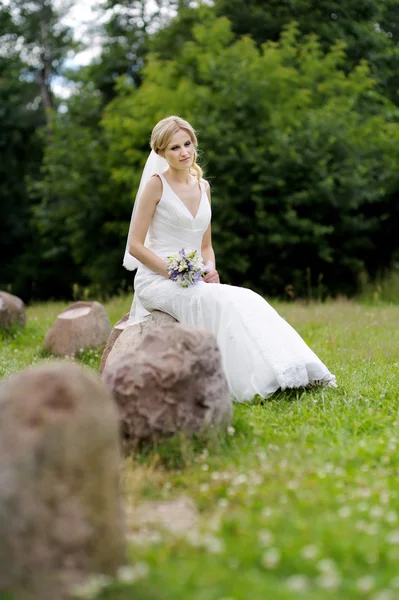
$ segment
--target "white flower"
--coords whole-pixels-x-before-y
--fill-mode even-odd
[[[309,580],[307,576],[303,575],[295,575],[288,577],[285,583],[288,589],[294,592],[306,592],[309,588]]]
[[[335,564],[333,560],[326,558],[328,559],[323,559],[318,562],[317,565],[318,570],[324,573],[332,572],[337,570]]]
[[[213,554],[220,554],[224,549],[224,542],[218,538],[210,535],[204,537],[204,545],[209,552]]]
[[[356,581],[356,587],[358,591],[365,593],[369,592],[374,588],[375,584],[375,579],[372,575],[367,575],[360,578]]]
[[[274,539],[273,535],[270,531],[265,529],[266,530],[261,530],[258,534],[259,541],[262,546],[269,546],[273,543]]]
[[[382,517],[384,513],[384,509],[381,506],[377,505],[375,507],[374,505],[370,511],[370,515],[373,519],[374,518],[378,519]]]
[[[263,555],[261,561],[264,567],[270,569],[275,568],[278,564],[280,561],[281,555],[280,551],[276,548],[269,548]]]
[[[395,544],[399,544],[399,530],[395,530],[391,532],[386,536],[386,540],[388,543]]]
[[[385,521],[388,523],[395,523],[397,520],[397,513],[394,511],[390,511],[386,514],[385,519]]]
[[[323,572],[320,576],[317,577],[316,582],[318,586],[326,590],[334,590],[340,586],[341,580],[340,575],[335,571],[331,571],[327,572]]]
[[[313,545],[310,545],[303,547],[300,552],[301,556],[305,559],[309,560],[313,560],[319,553],[317,546]]]
[[[384,589],[386,590],[381,590],[377,592],[372,596],[372,600],[395,600],[396,596],[392,590]]]
[[[147,564],[143,562],[137,562],[134,566],[128,565],[123,566],[118,569],[117,574],[117,578],[119,582],[126,583],[131,583],[139,579],[147,576],[149,572],[149,568]]]
[[[227,429],[227,431],[228,435],[233,436],[235,432],[235,428],[233,426],[229,426]]]
[[[351,511],[350,507],[346,506],[344,506],[339,509],[338,514],[341,518],[346,518],[350,516],[351,515]]]
[[[112,582],[112,578],[106,575],[102,574],[92,574],[81,584],[74,587],[71,593],[73,598],[85,600],[90,600],[96,597],[100,593]]]

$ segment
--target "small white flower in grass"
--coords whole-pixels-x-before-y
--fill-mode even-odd
[[[201,468],[203,472],[204,471],[208,471],[209,469],[209,465],[207,464],[203,464]]]
[[[367,525],[366,521],[362,520],[358,520],[355,525],[356,530],[360,531],[364,531],[367,529]]]
[[[263,517],[267,518],[271,517],[273,513],[273,509],[271,507],[267,507],[263,509],[262,514]]]
[[[339,517],[344,518],[348,518],[351,514],[351,508],[347,506],[344,506],[340,508],[338,512]]]
[[[391,532],[386,536],[386,541],[391,544],[399,544],[399,530],[395,530]]]
[[[317,564],[316,566],[320,572],[325,572],[333,570],[336,570],[336,566],[333,560],[328,558],[326,559],[321,559]]]
[[[305,592],[310,588],[309,582],[309,578],[304,575],[294,575],[287,578],[285,582],[286,587],[290,590],[294,592]]]
[[[279,563],[281,558],[281,554],[279,550],[276,548],[269,548],[263,555],[261,561],[263,566],[268,569],[272,569],[276,567]]]
[[[269,546],[273,543],[274,539],[273,535],[270,531],[265,529],[266,530],[261,530],[258,534],[259,543],[263,546]]]
[[[228,435],[232,436],[234,435],[236,430],[235,429],[233,426],[229,426],[227,429],[227,431]]]
[[[367,575],[360,578],[356,581],[356,588],[359,592],[366,593],[370,592],[375,586],[375,578],[371,575]]]
[[[319,550],[317,546],[313,545],[308,545],[306,546],[305,546],[301,549],[300,554],[303,558],[307,560],[311,560],[315,559],[318,555],[319,554]]]
[[[370,498],[372,494],[370,488],[359,488],[357,494],[359,498]]]
[[[204,493],[208,491],[209,491],[209,484],[205,483],[204,483],[199,486],[199,488],[200,492]]]
[[[367,511],[369,507],[368,503],[363,501],[364,502],[360,502],[357,506],[358,511],[359,509],[359,512],[365,512]]]
[[[373,595],[371,600],[396,600],[396,596],[394,592],[392,590],[384,589],[386,590],[381,590],[377,592]]]
[[[390,499],[390,495],[388,491],[386,490],[382,492],[380,496],[380,502],[385,505],[389,503]]]
[[[334,571],[329,572],[325,572],[320,575],[316,579],[316,584],[323,589],[332,591],[337,589],[341,583],[341,579],[340,574]]]
[[[220,508],[226,508],[228,505],[229,504],[227,499],[225,498],[220,498],[217,503]]]
[[[290,480],[292,481],[287,482],[287,489],[292,490],[294,490],[298,488],[299,483],[295,480]]]
[[[238,474],[232,481],[232,485],[237,486],[247,482],[247,476],[244,474]]]
[[[370,536],[377,535],[379,531],[379,527],[378,523],[369,523],[365,528],[365,533]]]
[[[216,537],[209,535],[204,537],[204,546],[208,551],[209,552],[213,554],[218,554],[222,553],[224,549],[224,545],[223,541]]]
[[[373,506],[370,511],[370,515],[372,518],[379,519],[384,515],[384,510],[381,506],[377,505],[375,506]]]
[[[394,511],[390,511],[386,513],[385,517],[385,521],[388,523],[392,524],[396,522],[397,520],[397,513]]]
[[[119,568],[117,572],[117,578],[119,582],[126,583],[132,583],[140,579],[147,577],[149,573],[149,568],[146,562],[139,562],[134,565],[126,565]]]
[[[87,578],[86,581],[81,584],[74,587],[72,591],[72,597],[76,599],[89,600],[96,598],[112,581],[112,578],[103,574],[93,574]]]

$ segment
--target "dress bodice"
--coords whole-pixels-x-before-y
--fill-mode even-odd
[[[164,256],[178,251],[182,248],[196,249],[200,254],[203,236],[211,220],[211,209],[204,185],[201,182],[201,199],[195,218],[186,206],[173,190],[163,175],[159,174],[163,188],[161,198],[155,210],[151,224],[148,232],[147,247],[159,256]]]

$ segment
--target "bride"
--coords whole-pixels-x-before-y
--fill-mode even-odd
[[[249,401],[256,395],[267,397],[279,389],[294,388],[315,384],[336,387],[335,378],[295,331],[261,296],[250,290],[220,283],[211,239],[211,196],[209,183],[202,178],[202,171],[197,162],[197,138],[191,125],[180,117],[172,116],[162,120],[154,127],[151,138],[152,150],[143,173],[132,216],[124,262],[124,266],[131,271],[137,268],[134,285],[135,291],[129,323],[138,322],[148,317],[151,311],[158,310],[168,313],[182,324],[203,327],[215,334],[221,353],[223,365],[233,399],[240,402]],[[210,270],[198,283],[185,288],[169,278],[167,267],[167,256],[183,248],[194,249],[202,256],[203,264],[212,263]]]

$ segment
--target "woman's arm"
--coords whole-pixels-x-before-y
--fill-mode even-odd
[[[203,236],[201,250],[202,258],[205,265],[210,260],[214,265],[214,269],[206,274],[203,278],[204,281],[208,283],[219,283],[219,276],[216,270],[216,263],[214,251],[212,246],[211,227],[211,222],[208,227]],[[211,202],[211,196],[209,183],[205,182],[206,186],[206,190],[208,197],[210,204]]]
[[[152,177],[147,183],[141,195],[129,237],[129,253],[148,268],[165,277],[168,278],[167,265],[166,261],[144,246],[145,239],[155,211],[157,205],[160,200],[162,193],[162,183],[158,177]]]

